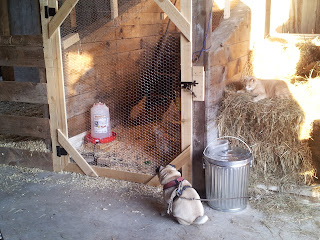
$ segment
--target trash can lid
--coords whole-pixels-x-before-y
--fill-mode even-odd
[[[228,149],[219,148],[211,149],[211,151],[207,148],[204,152],[204,158],[208,163],[213,164],[220,166],[231,167],[239,167],[248,164],[252,159],[252,153],[246,149],[243,149],[239,147],[232,147],[230,145]]]

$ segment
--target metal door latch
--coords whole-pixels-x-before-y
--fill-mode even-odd
[[[181,88],[183,89],[187,89],[186,90],[190,91],[193,96],[196,97],[196,95],[192,90],[192,86],[196,86],[198,83],[195,81],[191,82],[181,82],[181,86],[182,84]]]

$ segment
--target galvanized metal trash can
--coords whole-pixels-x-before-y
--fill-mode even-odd
[[[251,149],[245,142],[238,138],[237,137],[226,137],[222,137],[207,146],[203,153],[205,168],[206,194],[206,199],[213,199],[208,201],[208,205],[212,208],[220,211],[231,212],[236,212],[244,209],[247,207],[250,170],[250,166],[253,158]],[[224,138],[234,138],[245,144],[248,149],[244,149],[232,146],[227,139],[221,140]]]

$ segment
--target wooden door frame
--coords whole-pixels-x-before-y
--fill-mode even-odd
[[[47,82],[48,86],[47,90],[49,106],[53,155],[53,161],[54,171],[68,171],[85,173],[90,176],[102,176],[136,182],[143,183],[154,186],[159,184],[157,177],[153,175],[134,173],[104,168],[100,167],[90,166],[71,144],[68,138],[68,133],[63,70],[61,46],[60,26],[75,6],[79,0],[66,0],[58,11],[57,0],[40,0],[40,5],[43,42]],[[180,11],[168,0],[154,0],[181,32],[180,43],[181,41],[181,79],[185,82],[193,82],[192,67],[192,0],[184,0]],[[182,88],[181,93],[181,147],[182,153],[171,162],[178,168],[182,168],[182,174],[187,180],[192,181],[192,94],[188,91]],[[57,157],[57,145],[65,149],[72,157],[76,163],[70,163],[68,155]],[[57,12],[54,17],[45,18],[45,6],[55,8]]]

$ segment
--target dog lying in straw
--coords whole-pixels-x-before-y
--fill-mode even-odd
[[[168,204],[167,212],[168,214],[172,213],[179,223],[184,225],[197,224],[203,224],[209,219],[204,213],[204,209],[199,196],[197,192],[191,185],[188,181],[182,178],[180,172],[176,170],[175,166],[171,165],[167,165],[166,167],[158,167],[157,171],[160,183],[163,185],[163,194],[165,202]]]

